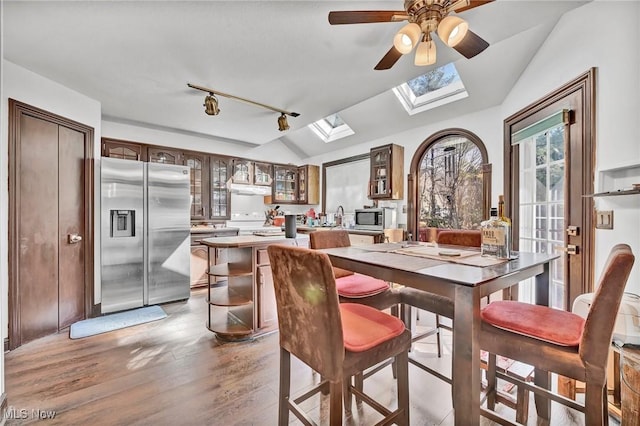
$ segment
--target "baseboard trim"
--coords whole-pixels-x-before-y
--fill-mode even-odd
[[[9,351],[9,340],[8,338],[4,338],[4,351],[5,353]]]

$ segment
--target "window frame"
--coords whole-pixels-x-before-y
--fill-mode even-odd
[[[448,128],[437,132],[428,137],[416,150],[412,158],[408,179],[408,201],[407,230],[417,239],[419,233],[418,196],[419,192],[418,183],[419,182],[418,175],[423,157],[430,148],[444,139],[451,137],[460,137],[465,138],[477,146],[480,151],[482,159],[483,211],[483,218],[488,220],[491,206],[491,191],[492,165],[488,161],[488,154],[485,146],[481,139],[474,133],[465,129],[459,128]]]

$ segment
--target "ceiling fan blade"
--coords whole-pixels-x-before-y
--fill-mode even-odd
[[[364,23],[387,22],[394,22],[407,19],[409,18],[405,11],[333,11],[329,13],[328,17],[330,25],[351,24]]]
[[[383,70],[390,69],[398,60],[402,55],[393,45],[391,48],[374,68],[376,70]]]
[[[495,0],[470,0],[470,4],[469,5],[455,10],[456,13],[462,12],[485,4],[493,2]]]
[[[476,34],[469,29],[464,39],[459,43],[455,46],[451,46],[468,59],[472,58],[486,49],[489,45],[489,43]]]

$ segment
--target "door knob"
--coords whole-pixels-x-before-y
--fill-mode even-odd
[[[68,236],[68,240],[69,244],[75,244],[81,241],[82,241],[82,237],[80,235],[76,234],[69,234]]]

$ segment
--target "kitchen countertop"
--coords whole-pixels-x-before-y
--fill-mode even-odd
[[[333,226],[313,226],[313,227],[305,225],[297,225],[296,229],[301,232],[305,233],[317,231],[327,231],[337,229],[343,229],[347,230],[349,234],[366,235],[375,236],[380,235],[384,233],[384,231],[362,230],[350,228],[344,228]]]
[[[206,238],[200,241],[201,243],[209,247],[222,248],[229,248],[244,247],[259,246],[265,244],[269,244],[280,241],[290,241],[294,239],[286,238],[284,234],[280,235],[272,236],[245,235],[228,237]],[[300,241],[306,241],[309,239],[308,235],[302,234],[297,234],[295,240]]]
[[[190,233],[194,234],[195,233],[220,233],[222,234],[230,232],[238,232],[239,228],[232,227],[216,228],[209,226],[204,225],[202,226],[192,226],[190,229]]]

